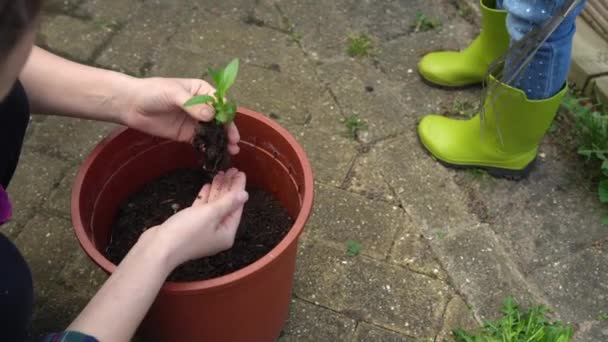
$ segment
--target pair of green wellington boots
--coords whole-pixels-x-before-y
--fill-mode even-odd
[[[430,115],[423,118],[418,127],[419,138],[424,147],[437,159],[444,164],[457,167],[472,167],[484,169],[493,176],[514,179],[522,179],[528,175],[536,159],[539,144],[554,118],[563,97],[567,91],[566,87],[553,97],[542,100],[529,100],[523,91],[509,86],[491,77],[487,87],[496,93],[488,95],[484,105],[483,123],[479,113],[469,120],[457,120],[438,115]],[[510,39],[506,26],[506,11],[495,9],[495,0],[481,0],[482,20],[482,31],[469,47],[460,52],[437,52],[426,55],[419,63],[419,72],[427,81],[445,87],[460,87],[482,83],[492,62],[507,51]]]

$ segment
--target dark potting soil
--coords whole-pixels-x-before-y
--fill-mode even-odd
[[[211,122],[199,122],[193,142],[193,146],[202,156],[204,170],[214,174],[221,170],[226,170],[230,164],[230,156],[227,149],[228,143],[228,138],[225,126],[213,121]]]
[[[284,207],[270,194],[259,189],[248,187],[249,199],[245,206],[233,248],[213,256],[192,261],[178,267],[168,278],[172,281],[191,281],[209,279],[224,275],[245,267],[263,257],[283,239],[293,225],[293,221]],[[203,184],[208,183],[212,177],[198,170],[181,169],[166,175],[146,185],[122,204],[112,227],[112,238],[106,252],[108,259],[116,264],[120,262],[147,228],[161,224],[176,212],[191,205]]]

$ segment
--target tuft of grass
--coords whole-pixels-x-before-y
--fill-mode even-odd
[[[597,101],[592,101],[591,99],[579,97],[574,92],[569,92],[563,99],[562,104],[574,118],[576,135],[578,140],[578,154],[585,157],[587,161],[593,162],[598,164],[601,171],[598,188],[599,199],[603,204],[608,204],[608,113],[602,105]],[[608,213],[602,219],[603,224],[608,224]]]
[[[477,106],[473,103],[469,101],[465,100],[455,99],[452,105],[452,112],[459,115],[463,116],[467,118],[471,118],[476,114],[478,110]]]
[[[417,11],[415,15],[415,22],[412,26],[413,31],[416,33],[422,31],[439,30],[441,27],[441,22],[439,18],[431,18],[429,17],[421,11]]]
[[[297,43],[300,43],[303,38],[302,34],[296,31],[296,24],[292,23],[290,19],[284,16],[282,19],[282,26],[285,33],[287,33],[289,41]]]
[[[352,115],[342,120],[347,130],[348,136],[353,139],[357,139],[359,133],[368,129],[367,123],[362,120],[356,115]]]
[[[560,322],[550,322],[546,316],[548,309],[542,306],[534,306],[526,311],[522,310],[513,298],[508,298],[504,301],[503,308],[503,317],[497,321],[486,321],[483,327],[476,332],[469,332],[459,329],[452,331],[456,338],[456,342],[566,342],[570,341],[573,334],[573,328]]]
[[[471,6],[468,4],[463,0],[455,0],[458,15],[462,17],[464,19],[470,22],[474,21],[474,12]]]
[[[373,45],[370,37],[365,34],[354,34],[348,37],[348,41],[347,54],[351,57],[368,57],[373,55],[374,51]]]
[[[347,255],[353,257],[359,255],[361,251],[362,247],[362,245],[358,242],[353,240],[349,240],[346,244],[347,248]]]
[[[301,42],[302,38],[303,38],[302,34],[299,33],[294,31],[291,31],[289,34],[289,39],[294,42],[298,43]]]
[[[598,314],[597,320],[602,321],[608,321],[608,313],[603,313],[599,315]]]
[[[488,174],[489,173],[485,170],[477,168],[470,168],[472,169],[468,169],[468,171],[471,177],[475,179],[481,179],[485,178]]]

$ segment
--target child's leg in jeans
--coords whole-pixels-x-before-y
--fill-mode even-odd
[[[540,48],[529,65],[516,82],[515,86],[525,92],[529,99],[546,99],[558,93],[566,82],[571,60],[572,41],[575,31],[575,20],[584,5],[584,1],[574,12],[569,15],[549,38]],[[508,11],[507,26],[512,41],[519,41],[530,31],[544,23],[563,6],[566,0],[499,0],[499,5]],[[509,59],[504,69],[509,70]]]

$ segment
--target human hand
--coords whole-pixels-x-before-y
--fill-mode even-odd
[[[249,197],[245,190],[246,178],[244,173],[232,168],[225,173],[221,172],[216,176],[211,184],[205,184],[191,207],[185,209],[172,216],[165,222],[159,226],[155,227],[155,240],[159,247],[166,251],[168,263],[172,269],[187,261],[216,254],[232,247],[241,218],[244,204]]]
[[[127,108],[123,120],[126,125],[130,127],[152,135],[184,142],[191,142],[194,137],[197,121],[211,121],[214,116],[214,108],[207,104],[183,107],[183,104],[195,95],[215,95],[215,89],[208,83],[202,80],[194,79],[148,78],[144,79],[135,79],[128,93]],[[239,151],[239,145],[240,135],[234,123],[231,123],[226,127],[229,141],[228,148],[229,153],[235,156]]]

